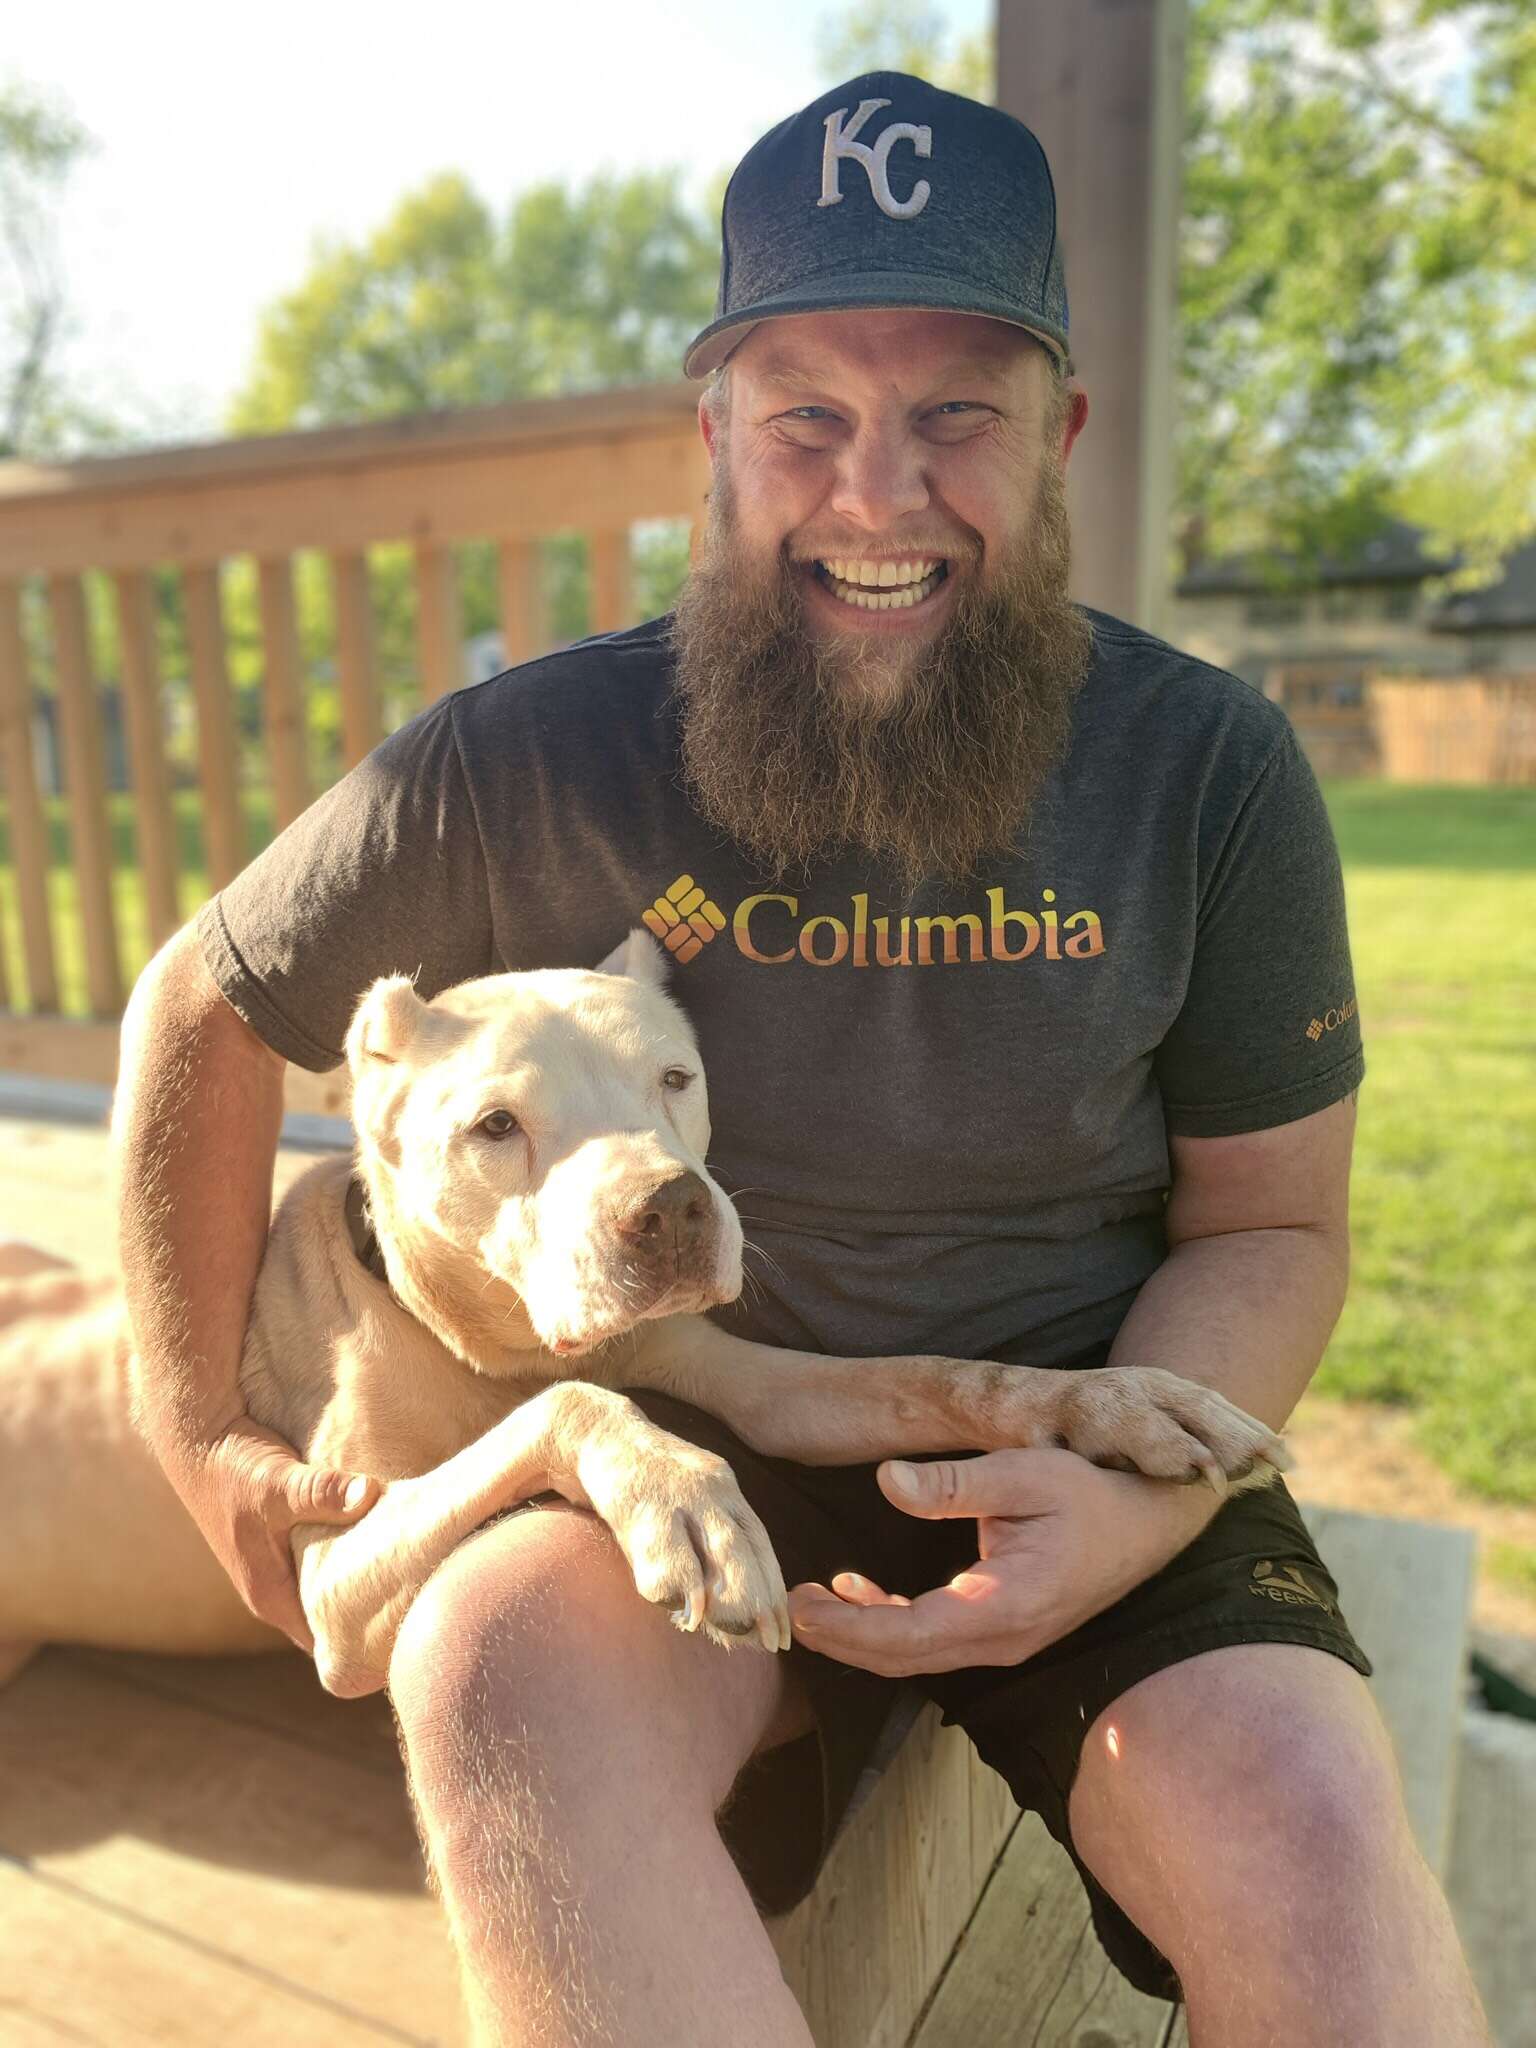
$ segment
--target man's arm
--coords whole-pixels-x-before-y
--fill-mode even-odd
[[[797,1636],[826,1655],[892,1676],[1021,1661],[1052,1643],[1160,1569],[1198,1536],[1220,1505],[1205,1490],[1094,1469],[1058,1453],[1024,1450],[911,1466],[882,1464],[879,1483],[892,1503],[919,1517],[978,1517],[981,1563],[951,1583],[910,1603],[856,1577],[792,1589],[791,1611]],[[1355,1120],[1354,1096],[1276,1129],[1214,1139],[1171,1138],[1175,1178],[1167,1212],[1169,1256],[1143,1286],[1116,1337],[1107,1364],[1159,1368],[1205,1384],[1280,1429],[1316,1369],[1344,1301],[1348,1269],[1348,1179]]]
[[[366,1510],[376,1489],[365,1484],[349,1509],[345,1499],[352,1476],[304,1465],[282,1439],[249,1420],[238,1388],[238,1368],[254,1287],[269,1228],[273,1168],[282,1114],[284,1064],[223,999],[205,966],[190,925],[165,946],[141,976],[124,1017],[113,1120],[120,1260],[139,1359],[139,1419],[168,1477],[248,1605],[307,1649],[312,1647],[295,1586],[287,1533],[296,1521],[347,1522]]]

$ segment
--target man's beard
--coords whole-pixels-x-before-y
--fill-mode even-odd
[[[846,847],[876,857],[908,892],[922,879],[961,880],[974,874],[983,857],[1012,850],[1034,799],[1069,743],[1073,705],[1092,656],[1092,628],[1067,597],[1070,539],[1061,464],[1044,462],[1030,527],[1009,554],[991,562],[985,583],[975,580],[976,554],[964,559],[948,620],[931,640],[914,648],[886,635],[815,636],[805,620],[804,574],[782,550],[763,564],[742,549],[724,461],[717,460],[709,524],[675,610],[673,629],[685,783],[698,810],[778,878]]]

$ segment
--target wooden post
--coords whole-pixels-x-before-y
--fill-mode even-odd
[[[628,535],[626,531],[600,532],[589,536],[590,630],[596,634],[615,631],[632,622],[631,566]]]
[[[124,703],[134,795],[135,833],[152,948],[159,949],[181,924],[177,883],[178,862],[165,753],[160,693],[161,684],[149,574],[141,569],[114,573]]]
[[[452,548],[425,541],[416,544],[415,559],[418,652],[423,700],[429,704],[459,688],[463,682],[462,619],[456,557]]]
[[[349,769],[363,759],[383,735],[374,656],[374,640],[366,555],[356,551],[333,552],[330,557],[335,607],[338,678],[342,717],[343,759]]]
[[[537,541],[503,541],[498,548],[498,564],[501,618],[505,660],[510,667],[531,659],[548,647],[548,634],[543,593],[541,552]]]
[[[264,559],[258,562],[259,603],[264,649],[264,710],[276,825],[280,829],[293,821],[309,804],[309,790],[305,753],[303,689],[290,558]]]
[[[77,576],[56,574],[47,580],[54,634],[57,701],[67,780],[73,859],[84,943],[88,1002],[93,1015],[104,1018],[119,1015],[124,999],[111,888],[111,843],[101,739],[101,708],[91,673],[83,590]]]
[[[998,0],[998,102],[1037,134],[1051,166],[1058,200],[1059,232],[1071,313],[1071,351],[1091,412],[1067,471],[1074,537],[1073,592],[1081,601],[1158,632],[1166,615],[1173,570],[1172,510],[1178,219],[1183,126],[1185,0]]]
[[[19,589],[14,582],[0,581],[0,780],[6,792],[10,842],[16,875],[29,1005],[34,1014],[58,1010],[58,986],[47,898],[49,859],[48,833],[37,786],[32,739],[32,702],[21,622]]]
[[[227,665],[218,567],[198,564],[183,572],[183,589],[193,691],[197,712],[204,847],[209,884],[214,893],[225,886],[246,862],[246,843],[239,801],[233,704]]]

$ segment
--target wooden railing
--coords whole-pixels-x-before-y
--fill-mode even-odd
[[[220,566],[241,555],[255,560],[262,659],[260,766],[278,829],[311,800],[293,563],[296,551],[320,550],[329,560],[343,767],[357,762],[384,733],[366,550],[391,541],[412,546],[419,701],[430,702],[463,680],[457,545],[476,540],[496,543],[501,626],[509,664],[549,645],[534,562],[540,537],[574,529],[587,535],[591,631],[631,623],[629,530],[638,520],[698,518],[708,473],[694,415],[698,386],[680,383],[57,465],[0,464],[0,762],[24,989],[8,984],[0,944],[0,1007],[9,1022],[59,1013],[60,889],[50,882],[50,832],[33,756],[41,662],[23,633],[22,598],[29,578],[39,581],[63,774],[86,1007],[99,1020],[120,1014],[126,981],[104,765],[101,679],[92,670],[84,579],[92,571],[110,580],[127,738],[135,849],[149,943],[159,945],[184,917],[151,578],[171,568],[179,581],[207,885],[216,890],[244,864],[245,842]]]

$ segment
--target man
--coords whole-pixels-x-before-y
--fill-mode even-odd
[[[749,151],[727,192],[720,314],[689,351],[714,475],[709,527],[675,619],[586,642],[437,705],[390,739],[229,887],[145,977],[125,1027],[124,1263],[152,1382],[150,1424],[168,1472],[249,1600],[302,1641],[284,1542],[295,1519],[341,1519],[368,1477],[311,1471],[239,1416],[234,1363],[264,1228],[283,1059],[333,1066],[354,998],[375,974],[417,966],[423,994],[482,971],[595,961],[642,915],[669,944],[710,1075],[717,1172],[749,1220],[755,1284],[724,1320],[764,1339],[853,1354],[927,1350],[1053,1365],[1140,1363],[1192,1375],[1282,1426],[1322,1352],[1346,1291],[1348,1162],[1361,1062],[1337,858],[1316,787],[1283,716],[1255,693],[1127,625],[1069,603],[1062,475],[1088,406],[1068,377],[1067,315],[1048,169],[1034,137],[1009,117],[889,73],[826,94]],[[902,1679],[935,1697],[1073,1852],[1115,1962],[1149,1990],[1184,1993],[1200,2047],[1487,2041],[1443,1901],[1412,1844],[1387,1743],[1330,1580],[1282,1487],[1228,1503],[1042,1449],[828,1473],[757,1459],[696,1410],[645,1395],[653,1415],[728,1454],[786,1561],[799,1641],[787,1659],[722,1654],[642,1604],[606,1531],[574,1510],[532,1508],[479,1531],[424,1590],[404,1625],[390,1675],[422,1825],[485,2038],[520,2043],[806,2044],[752,1900],[782,1907],[805,1889]]]

